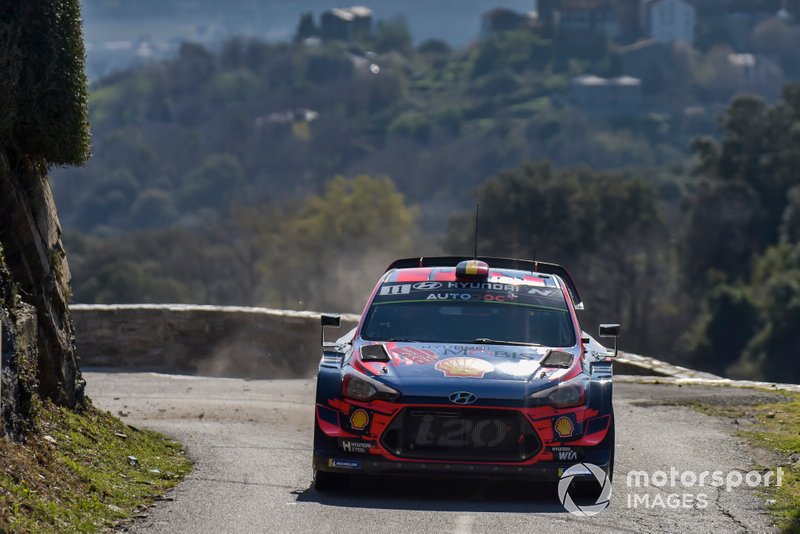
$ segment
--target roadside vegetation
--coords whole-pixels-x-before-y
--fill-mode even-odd
[[[771,486],[763,490],[769,510],[774,514],[777,525],[783,533],[800,534],[800,393],[771,390],[764,389],[770,393],[781,395],[784,399],[771,402],[742,403],[720,402],[705,402],[695,399],[686,401],[680,400],[656,404],[687,406],[709,415],[728,419],[736,429],[736,434],[746,439],[752,444],[776,452],[779,458],[777,465],[765,465],[753,467],[773,470],[780,466],[783,470],[783,478],[781,487]]]
[[[752,429],[741,431],[742,435],[751,439],[758,444],[788,456],[789,460],[784,467],[785,473],[782,487],[773,489],[775,503],[771,505],[771,510],[777,515],[779,527],[785,532],[795,534],[800,533],[800,394],[789,394],[791,401],[759,405],[743,410],[743,414],[754,418],[756,422]]]
[[[0,532],[94,532],[125,524],[173,487],[189,472],[192,466],[181,445],[154,432],[133,428],[107,413],[90,407],[81,413],[46,403],[38,407],[35,429],[28,434],[21,445],[0,437]]]

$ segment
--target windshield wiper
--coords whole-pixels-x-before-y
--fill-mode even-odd
[[[417,342],[420,340],[416,340],[407,338],[390,338],[382,341],[387,342]]]
[[[535,343],[518,342],[512,341],[501,340],[497,340],[489,338],[477,338],[468,343],[487,344],[508,345],[517,346],[521,346],[542,347],[543,345]]]

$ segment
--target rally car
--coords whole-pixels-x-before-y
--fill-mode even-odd
[[[574,282],[565,268],[551,263],[500,258],[425,257],[394,261],[379,280],[355,329],[333,343],[324,342],[324,326],[340,326],[339,316],[323,315],[323,353],[317,383],[313,454],[314,486],[321,491],[343,487],[351,476],[364,474],[435,475],[545,480],[557,480],[565,470],[579,463],[594,463],[611,476],[614,462],[614,416],[612,404],[612,359],[615,354],[581,331],[575,309],[584,309]],[[620,325],[600,325],[600,336],[617,337]]]

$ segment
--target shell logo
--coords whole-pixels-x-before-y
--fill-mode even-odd
[[[362,409],[356,409],[351,415],[350,420],[350,424],[353,429],[358,430],[363,430],[367,425],[369,421],[369,417],[366,411]]]
[[[574,433],[575,427],[572,421],[569,417],[563,416],[556,420],[555,425],[555,430],[560,438],[567,438],[571,437]]]
[[[481,378],[487,373],[494,371],[494,365],[484,360],[475,358],[463,357],[442,360],[436,363],[435,368],[443,372],[445,377],[456,377]]]

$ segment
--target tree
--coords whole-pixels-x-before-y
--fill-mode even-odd
[[[747,185],[740,183],[721,183],[712,186],[698,195],[689,214],[684,243],[683,259],[687,281],[695,288],[704,286],[708,282],[706,276],[711,270],[724,272],[733,279],[746,280],[750,272],[752,257],[760,251],[763,237],[760,232],[762,215],[757,196]]]
[[[702,275],[704,269],[711,267],[733,274],[747,276],[750,271],[750,258],[778,241],[780,226],[789,201],[788,191],[800,183],[800,176],[796,171],[800,164],[800,84],[785,87],[782,100],[773,106],[754,96],[741,96],[734,100],[721,119],[721,140],[717,142],[706,138],[695,143],[693,148],[699,160],[698,173],[708,181],[709,187],[696,198],[689,227],[689,261],[696,266],[689,271],[691,276]]]
[[[194,210],[198,208],[209,206],[218,206],[221,200],[223,205],[231,201],[239,190],[244,180],[243,170],[237,158],[229,154],[215,154],[206,157],[200,166],[188,173],[185,179],[182,202],[188,208]]]
[[[307,199],[298,214],[296,222],[298,233],[308,243],[315,248],[347,250],[355,254],[364,254],[368,249],[382,246],[389,243],[402,249],[410,245],[410,235],[416,215],[416,209],[405,206],[404,197],[389,177],[361,175],[351,179],[338,175],[328,183],[322,196],[313,196]]]
[[[379,21],[374,40],[376,51],[383,53],[393,51],[398,52],[406,56],[410,54],[413,49],[413,43],[407,20],[403,17],[399,16],[388,20],[383,21]]]
[[[173,222],[177,219],[177,211],[173,203],[172,196],[163,190],[155,189],[149,189],[142,192],[134,204],[131,211],[132,221],[135,226],[139,228],[147,228],[161,226],[165,226]]]
[[[800,380],[800,369],[797,364],[797,353],[796,348],[800,342],[800,246],[784,244],[771,247],[757,262],[751,290],[756,296],[760,313],[760,328],[752,338],[738,362],[727,370],[731,376],[793,383]],[[741,328],[743,323],[739,323],[736,328]]]
[[[697,368],[721,374],[737,360],[758,329],[758,310],[750,295],[748,287],[727,285],[723,283],[716,286],[705,294],[703,305],[703,309],[692,337],[692,363]]]
[[[783,243],[792,243],[796,244],[800,243],[800,186],[795,186],[787,192],[787,205],[783,213],[780,229],[780,241]]]
[[[440,39],[430,38],[422,42],[416,49],[422,54],[431,55],[447,55],[451,53],[451,47],[444,41]]]
[[[390,178],[361,175],[351,179],[339,176],[328,182],[322,195],[309,197],[300,205],[281,209],[271,205],[241,210],[235,217],[260,267],[262,303],[286,307],[308,309],[319,308],[357,311],[363,304],[378,272],[395,257],[408,253],[416,230],[417,208],[408,206]]]
[[[603,321],[619,320],[627,324],[626,346],[631,350],[653,345],[653,338],[665,339],[672,330],[665,322],[666,318],[675,323],[674,310],[660,305],[676,288],[668,283],[673,258],[663,244],[666,240],[666,229],[660,217],[656,191],[653,187],[632,177],[613,173],[593,173],[587,170],[557,170],[550,164],[526,164],[516,169],[504,172],[486,182],[477,194],[480,207],[480,237],[478,246],[479,254],[528,258],[534,257],[563,264],[575,274],[583,300],[588,303],[584,327]],[[446,241],[450,253],[470,254],[472,249],[473,213],[463,213],[451,218]]]

